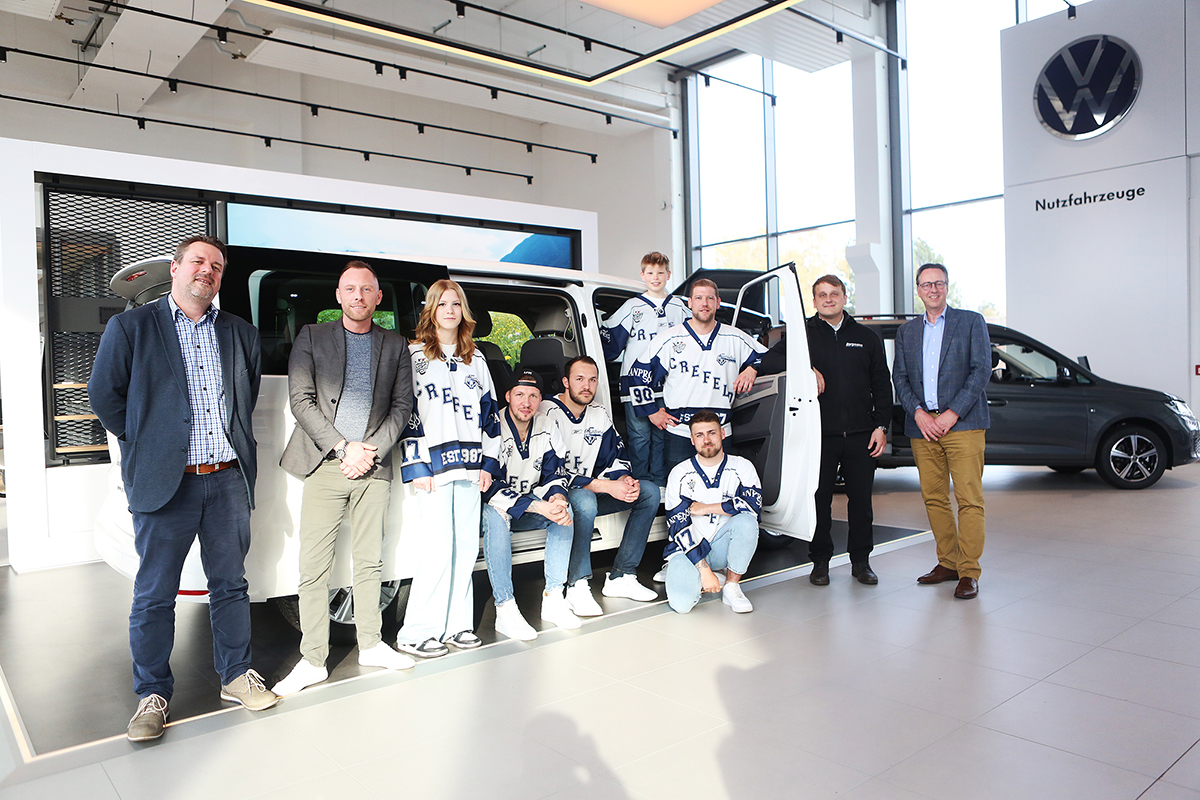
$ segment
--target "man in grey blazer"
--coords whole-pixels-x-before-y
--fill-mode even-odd
[[[169,295],[111,318],[105,328],[88,384],[90,404],[104,427],[119,439],[123,484],[133,520],[139,562],[130,617],[130,645],[138,707],[128,725],[127,737],[134,742],[161,737],[174,685],[169,663],[174,637],[174,607],[184,560],[198,534],[207,581],[215,666],[221,678],[221,697],[259,711],[278,702],[250,665],[250,612],[244,560],[250,545],[250,520],[256,473],[256,448],[251,419],[261,376],[261,347],[256,327],[211,305],[221,285],[227,257],[225,245],[214,237],[193,236],[177,247],[171,266],[171,289]]]
[[[937,547],[938,565],[917,579],[922,585],[957,580],[955,598],[972,599],[978,595],[979,561],[984,545],[985,527],[982,479],[986,430],[990,421],[985,390],[991,374],[991,347],[985,321],[979,313],[947,307],[948,273],[940,264],[922,264],[917,273],[917,289],[927,313],[902,325],[896,333],[893,381],[897,396],[907,415],[905,427],[919,472],[922,495]],[[958,507],[957,521],[949,498],[951,478]]]
[[[344,516],[349,515],[353,572],[353,597],[360,665],[395,669],[410,669],[416,662],[382,642],[379,605],[384,527],[393,473],[391,451],[409,420],[413,398],[411,362],[404,338],[373,323],[373,315],[383,296],[377,276],[370,264],[355,259],[344,266],[335,294],[343,312],[340,320],[302,327],[289,357],[289,395],[296,426],[280,462],[283,469],[305,480],[301,511],[299,608],[302,633],[300,662],[273,689],[281,697],[326,680],[329,645],[328,589],[337,537]]]

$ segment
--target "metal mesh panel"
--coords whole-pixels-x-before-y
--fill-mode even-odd
[[[48,224],[50,246],[49,283],[51,297],[111,297],[108,287],[112,275],[121,267],[146,258],[170,254],[178,242],[190,235],[208,231],[208,205],[192,204],[133,198],[76,194],[49,190],[47,194]]]
[[[56,421],[55,429],[56,433],[55,448],[60,453],[69,453],[74,452],[70,448],[82,447],[87,449],[81,452],[86,454],[92,451],[93,446],[106,445],[106,434],[98,420],[90,419],[88,420],[70,420]],[[107,450],[103,453],[107,457]]]
[[[87,383],[101,338],[101,333],[56,331],[52,335],[53,357],[53,380],[54,384],[67,383]]]
[[[92,414],[86,388],[71,388],[69,389],[59,389],[54,392],[54,412],[55,416],[64,415]]]
[[[93,415],[84,385],[88,381],[102,334],[96,330],[96,302],[76,299],[116,297],[108,289],[112,276],[123,267],[146,258],[170,255],[178,242],[191,235],[211,233],[209,203],[164,200],[74,192],[49,186],[45,188],[47,248],[46,257],[46,293],[54,308],[47,371],[49,386],[46,393],[53,449],[59,457],[74,460],[106,460],[106,433]]]

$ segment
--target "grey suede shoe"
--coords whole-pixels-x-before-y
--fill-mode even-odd
[[[130,741],[136,742],[154,740],[162,736],[169,713],[167,700],[158,694],[152,694],[141,699],[135,713],[128,724],[127,737]]]
[[[259,711],[267,709],[275,705],[279,699],[277,695],[266,687],[260,675],[255,670],[251,669],[241,676],[235,679],[230,684],[221,686],[221,699],[239,703],[253,711]]]

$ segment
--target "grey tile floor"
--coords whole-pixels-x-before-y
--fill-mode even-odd
[[[1174,470],[1150,491],[1120,492],[1104,487],[1093,473],[1065,477],[1035,468],[987,468],[988,539],[978,601],[954,601],[951,586],[919,587],[913,579],[934,564],[934,545],[927,541],[873,558],[880,585],[866,588],[851,580],[847,566],[833,570],[831,587],[814,588],[802,577],[752,589],[755,613],[737,617],[718,602],[707,602],[685,617],[658,608],[541,637],[534,647],[512,643],[419,666],[412,674],[364,676],[347,685],[310,690],[259,716],[238,709],[173,726],[160,743],[138,748],[118,739],[37,760],[0,788],[0,800],[61,798],[289,798],[686,798],[846,797],[856,800],[959,798],[1200,799],[1200,494],[1200,465]],[[914,470],[896,470],[877,478],[876,520],[896,526],[924,527]]]

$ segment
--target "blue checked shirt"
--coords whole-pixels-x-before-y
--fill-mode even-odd
[[[938,383],[941,347],[945,328],[945,307],[934,323],[930,323],[927,315],[923,315],[924,324],[923,335],[923,387],[926,407],[928,411],[939,411]]]
[[[213,464],[233,460],[237,457],[225,430],[226,407],[219,346],[215,330],[216,309],[211,305],[198,323],[190,320],[168,293],[167,300],[171,309],[186,370],[191,418],[187,464]]]

